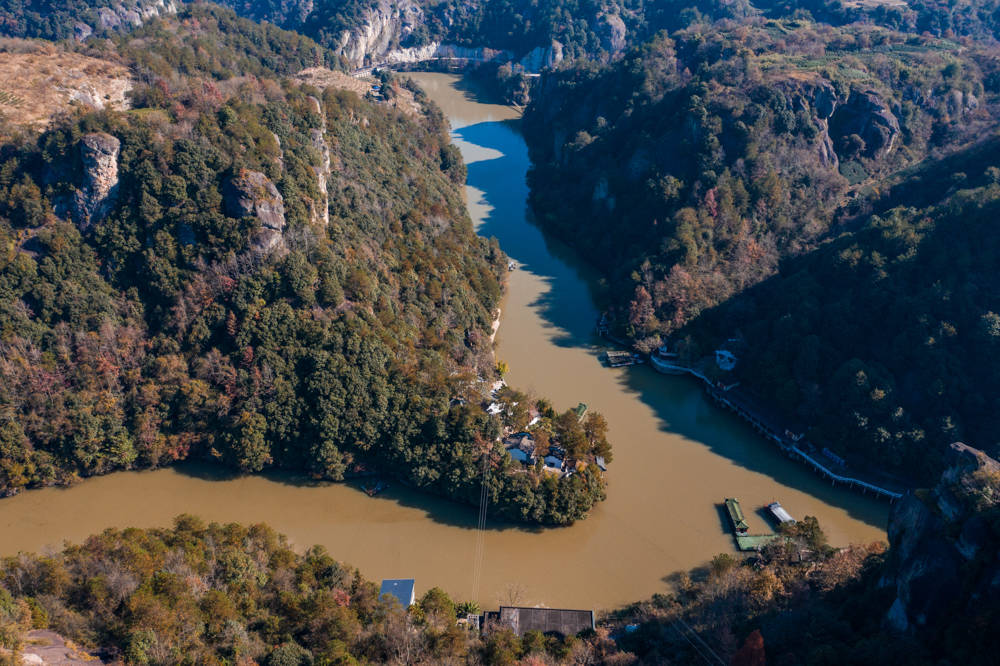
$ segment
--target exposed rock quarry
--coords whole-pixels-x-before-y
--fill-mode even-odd
[[[897,631],[923,631],[948,618],[973,613],[980,599],[997,597],[1000,592],[1000,537],[997,519],[1000,508],[1000,463],[978,450],[960,443],[951,444],[950,465],[933,491],[909,494],[897,503],[890,518],[889,531],[891,561],[884,584],[895,587],[897,596],[887,616],[888,624]]]
[[[105,133],[84,134],[80,142],[80,156],[83,167],[81,185],[75,194],[73,201],[73,214],[79,228],[85,232],[104,219],[116,201],[119,181],[118,157],[120,150],[120,140],[113,136]]]
[[[235,218],[255,217],[260,227],[253,240],[253,248],[260,253],[271,253],[284,245],[282,233],[286,224],[282,196],[272,181],[264,173],[243,169],[226,183],[223,194],[226,213]]]

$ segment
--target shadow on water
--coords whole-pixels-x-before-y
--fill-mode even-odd
[[[596,273],[566,245],[544,233],[530,221],[527,205],[528,189],[525,178],[529,163],[527,149],[516,121],[479,122],[454,130],[454,138],[484,150],[488,157],[468,163],[468,184],[476,190],[470,193],[470,204],[487,207],[477,232],[484,236],[496,236],[502,249],[518,264],[518,270],[529,271],[548,286],[543,295],[531,304],[551,331],[550,339],[556,346],[585,348],[596,358],[603,343],[593,334],[599,285]],[[708,401],[696,382],[690,378],[661,376],[645,366],[635,366],[619,375],[623,391],[653,409],[660,421],[660,429],[706,445],[710,451],[750,471],[768,476],[778,483],[801,490],[833,506],[841,508],[853,518],[884,530],[887,513],[885,502],[830,485],[799,464],[788,460],[742,421]]]
[[[592,287],[596,285],[596,275],[564,243],[544,233],[530,221],[527,206],[528,187],[525,181],[525,174],[529,163],[526,146],[519,132],[519,120],[479,123],[454,130],[454,136],[460,140],[488,151],[490,157],[468,163],[468,185],[476,190],[470,194],[470,205],[481,204],[486,210],[477,231],[481,236],[498,238],[501,248],[517,263],[517,269],[532,274],[545,283],[546,289],[530,306],[540,312],[550,331],[550,341],[557,346],[593,348],[600,342],[593,332],[597,311],[592,300]]]
[[[420,511],[422,516],[435,523],[462,529],[475,530],[478,524],[478,507],[404,486],[398,481],[389,479],[389,486],[376,497],[363,499],[375,503],[387,502],[403,507]],[[366,479],[352,479],[341,482],[318,480],[302,473],[286,470],[266,470],[253,475],[246,475],[220,464],[204,461],[188,461],[176,464],[173,468],[177,473],[196,479],[215,482],[234,481],[251,476],[265,479],[269,482],[295,488],[317,488],[342,487],[361,496],[365,494],[364,488]],[[491,532],[502,532],[515,531],[529,533],[539,533],[551,528],[532,527],[490,518],[486,528]]]

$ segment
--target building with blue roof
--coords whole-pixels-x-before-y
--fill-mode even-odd
[[[415,603],[415,579],[386,579],[382,581],[380,591],[380,598],[386,595],[393,597],[398,600],[403,607],[407,608]]]

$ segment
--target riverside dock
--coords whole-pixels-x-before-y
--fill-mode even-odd
[[[725,498],[724,503],[733,531],[737,546],[740,551],[757,551],[780,536],[774,534],[749,534],[749,525],[746,521],[739,502],[737,498]]]
[[[902,493],[856,478],[835,472],[805,451],[812,446],[802,439],[802,435],[795,435],[788,428],[783,428],[777,419],[755,404],[752,398],[737,389],[736,385],[724,386],[711,383],[705,376],[692,370],[690,373],[702,379],[707,393],[716,403],[732,412],[746,421],[761,435],[777,444],[786,455],[806,463],[816,472],[830,480],[832,484],[841,484],[894,501],[902,497]]]
[[[644,363],[643,358],[638,354],[622,351],[610,350],[605,353],[606,361],[609,367],[616,368],[629,366]]]

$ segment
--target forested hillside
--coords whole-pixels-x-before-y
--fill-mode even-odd
[[[687,330],[695,339],[714,340],[737,331],[746,344],[739,379],[812,427],[811,437],[859,461],[866,460],[926,482],[939,472],[946,444],[959,439],[996,451],[1000,414],[997,354],[1000,329],[997,271],[1000,266],[1000,247],[994,223],[1000,218],[1000,141],[992,139],[980,147],[928,165],[890,190],[879,207],[895,206],[867,218],[859,230],[833,238],[818,249],[784,263],[778,275],[708,313]]]
[[[557,638],[530,631],[522,640],[508,627],[482,638],[466,624],[456,622],[477,605],[457,602],[436,586],[423,594],[409,610],[393,599],[378,597],[378,586],[317,546],[298,553],[268,526],[206,525],[192,516],[180,516],[172,529],[110,530],[54,555],[27,554],[0,562],[0,663],[6,663],[7,651],[29,647],[28,630],[50,628],[88,648],[97,648],[108,662],[135,664],[263,664],[268,666],[376,663],[413,664],[514,664],[522,656],[550,663],[575,663],[617,651],[605,636]]]
[[[611,66],[582,66],[544,75],[524,123],[535,164],[529,180],[539,223],[571,242],[609,275],[613,296],[610,312],[615,326],[644,352],[691,334],[694,356],[735,337],[741,359],[738,380],[809,430],[809,439],[860,463],[926,481],[938,473],[942,447],[962,436],[992,451],[996,429],[987,321],[997,307],[993,275],[997,263],[988,229],[995,194],[987,174],[989,148],[974,149],[975,161],[964,167],[961,154],[939,163],[934,161],[996,130],[997,50],[991,45],[966,46],[869,27],[836,28],[810,22],[751,22],[738,25],[697,26],[652,41]],[[923,169],[918,184],[896,173],[915,163]],[[899,204],[916,208],[886,212]]]
[[[865,184],[932,153],[969,140],[994,124],[992,108],[997,93],[992,55],[873,28],[836,29],[813,23],[767,23],[734,26],[700,26],[649,42],[616,65],[572,68],[544,76],[524,122],[535,165],[531,175],[532,201],[543,225],[566,237],[612,275],[619,290],[631,292],[631,307],[621,313],[620,324],[648,350],[699,312],[773,273],[779,257],[799,252],[824,235],[852,185]]]
[[[79,111],[56,119],[42,135],[26,134],[0,148],[0,246],[5,248],[0,271],[0,490],[6,492],[121,469],[157,466],[197,455],[250,472],[273,466],[305,470],[317,478],[340,480],[360,462],[422,489],[478,503],[484,455],[492,460],[490,503],[506,518],[564,524],[582,516],[604,491],[596,466],[563,481],[513,464],[495,441],[504,425],[480,407],[495,377],[490,337],[506,262],[496,243],[475,236],[458,187],[465,169],[448,139],[442,115],[429,105],[416,118],[335,88],[315,89],[290,79],[265,78],[297,69],[296,56],[323,52],[294,35],[256,26],[223,10],[194,7],[175,18],[160,19],[96,51],[129,62],[136,74],[131,111]]]
[[[152,18],[173,13],[180,3],[174,0],[10,0],[0,5],[0,35],[25,38],[39,38],[48,40],[85,39],[95,34],[104,36],[119,31],[127,31],[142,24]]]

